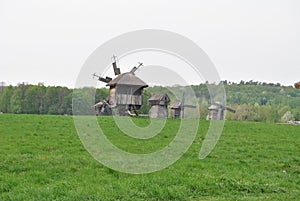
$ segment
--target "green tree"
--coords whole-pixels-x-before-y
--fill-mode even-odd
[[[4,88],[4,89],[1,95],[0,100],[0,111],[6,113],[10,113],[11,111],[11,98],[13,94],[14,90],[13,86],[10,85],[10,86]]]
[[[38,98],[37,96],[38,100],[39,110],[39,114],[43,114],[48,113],[45,110],[45,105],[44,101],[47,88],[42,84],[39,84],[38,87]]]
[[[95,99],[95,103],[96,103],[102,100],[107,100],[109,96],[109,90],[105,88],[99,88],[101,89],[96,89]]]
[[[150,104],[149,106],[148,100],[151,96],[151,94],[148,90],[144,90],[143,95],[143,103],[139,111],[139,113],[144,114],[148,114],[150,109]]]
[[[45,113],[52,114],[59,114],[58,107],[59,109],[59,88],[57,87],[47,87],[46,93],[44,97],[44,105]]]
[[[71,114],[72,95],[69,89],[65,87],[64,87],[60,89],[59,90],[59,101],[58,105],[59,105],[58,109],[58,113],[61,114]]]
[[[12,113],[14,113],[18,114],[23,113],[23,104],[22,89],[20,88],[15,88],[15,90],[13,92],[11,99],[10,109]]]
[[[24,113],[33,114],[38,114],[39,112],[39,104],[38,91],[38,87],[33,85],[30,85],[26,91],[25,93],[24,102],[24,106],[23,110]]]
[[[85,87],[86,88],[75,89],[73,90],[72,103],[72,107],[73,115],[94,115],[95,113],[93,106],[95,103],[95,90],[97,89],[93,88]]]

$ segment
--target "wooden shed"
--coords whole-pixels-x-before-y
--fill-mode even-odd
[[[148,102],[151,107],[149,114],[150,118],[167,118],[168,116],[168,104],[170,103],[170,99],[168,95],[164,93],[162,94],[156,94],[152,96],[148,99]]]

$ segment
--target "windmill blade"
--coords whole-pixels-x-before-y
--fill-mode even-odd
[[[94,79],[95,77],[99,79],[97,80],[107,83],[109,82],[113,79],[109,77],[104,78],[94,73],[93,76]]]
[[[120,68],[117,67],[116,61],[115,61],[111,64],[113,65],[114,73],[116,76],[122,73],[120,71]]]
[[[134,66],[131,70],[130,73],[134,74],[134,73],[138,68]]]
[[[217,102],[214,102],[213,104],[218,106],[222,108],[223,109],[225,109],[233,113],[237,112],[235,110],[225,106],[224,105]]]
[[[122,73],[120,71],[120,68],[117,67],[117,56],[113,55],[112,58],[113,61],[112,64],[114,71],[114,73],[116,76]]]
[[[212,105],[216,105],[221,107],[223,108],[226,107],[222,104],[218,102],[213,102]]]
[[[104,77],[99,77],[99,81],[106,82],[104,83],[108,83],[113,79],[109,77],[103,78]]]
[[[235,110],[228,107],[225,107],[225,109],[233,113],[237,112]]]
[[[130,73],[134,74],[136,70],[138,70],[142,65],[143,67],[143,63],[139,62],[139,63],[138,67],[134,66],[131,70]]]
[[[194,105],[183,105],[183,107],[192,108],[196,108],[196,106]]]

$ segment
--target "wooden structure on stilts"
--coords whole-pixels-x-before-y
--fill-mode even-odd
[[[133,67],[131,71],[125,73],[121,73],[120,68],[117,67],[116,56],[113,57],[114,60],[112,64],[116,77],[113,79],[109,77],[104,78],[94,74],[93,75],[99,79],[97,80],[107,83],[106,86],[110,86],[108,104],[107,106],[112,109],[114,113],[118,115],[123,116],[131,115],[131,110],[138,116],[137,110],[142,106],[143,102],[143,89],[149,86],[143,81],[135,75],[135,71],[143,65],[140,62],[138,67]]]

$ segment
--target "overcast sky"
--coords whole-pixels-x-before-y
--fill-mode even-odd
[[[222,80],[228,80],[237,82],[241,80],[253,80],[279,83],[290,85],[300,80],[300,3],[296,0],[235,0],[180,1],[172,0],[168,1],[156,0],[141,1],[143,0],[117,1],[107,0],[103,1],[55,0],[0,0],[0,81],[15,85],[20,82],[27,82],[31,84],[43,82],[47,85],[56,85],[73,87],[79,71],[87,57],[99,46],[108,40],[123,33],[141,29],[160,29],[172,31],[185,36],[197,43],[208,55],[215,65]]]

